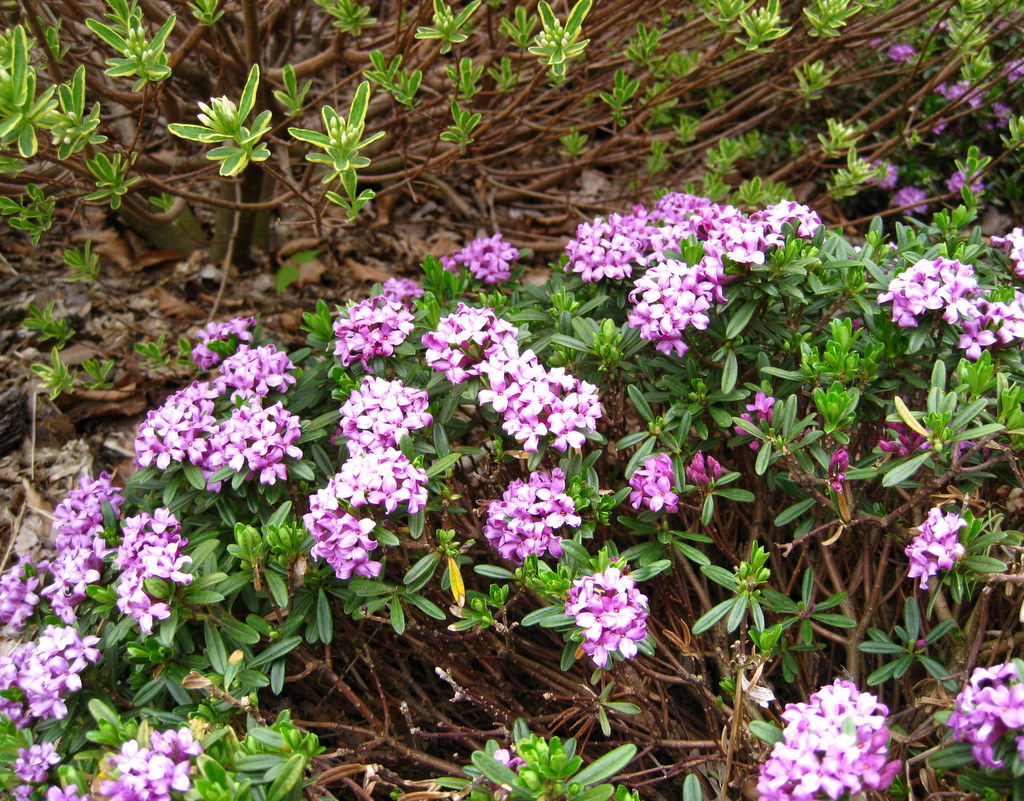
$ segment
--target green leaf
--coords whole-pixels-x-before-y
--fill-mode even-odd
[[[971,743],[956,743],[948,746],[928,757],[927,762],[934,769],[948,770],[975,762]]]
[[[599,783],[618,774],[635,756],[637,749],[635,745],[630,743],[620,746],[596,760],[572,777],[572,781],[587,785]]]
[[[634,406],[643,418],[643,419],[649,423],[654,420],[654,414],[647,400],[637,385],[632,383],[627,385],[627,391]]]
[[[271,645],[255,656],[249,664],[250,668],[258,668],[282,658],[296,648],[302,641],[302,636],[294,635],[289,637],[284,638],[278,642]]]
[[[282,801],[291,795],[298,785],[302,778],[305,770],[307,759],[304,753],[293,753],[284,765],[267,791],[266,797],[267,801]]]
[[[753,720],[748,725],[752,734],[760,740],[770,745],[784,740],[784,736],[782,730],[778,727],[765,721]]]
[[[721,391],[724,393],[730,393],[735,387],[738,376],[738,366],[736,354],[733,352],[729,352],[726,357],[721,374]]]
[[[483,751],[475,751],[471,756],[472,764],[490,781],[498,785],[515,786],[519,778],[515,772],[492,756]]]
[[[794,521],[815,505],[815,499],[808,498],[791,505],[784,510],[774,519],[774,526],[784,526]]]
[[[260,72],[258,64],[254,64],[249,73],[240,101],[238,109],[238,120],[243,121],[247,118],[253,109],[260,78]]]
[[[406,618],[404,609],[400,600],[397,597],[392,599],[390,606],[390,618],[392,626],[396,634],[400,635],[404,633],[406,626]]]
[[[125,54],[129,51],[129,46],[127,41],[111,27],[99,21],[92,19],[86,19],[86,24],[89,29],[112,48],[120,53]]]
[[[427,477],[430,478],[443,473],[456,464],[462,457],[462,453],[454,452],[437,460],[428,467],[426,471]]]
[[[714,565],[707,565],[700,568],[702,573],[716,583],[732,591],[736,590],[736,575],[722,567]]]
[[[890,487],[898,485],[913,476],[921,466],[925,464],[932,456],[931,452],[927,451],[899,464],[885,474],[882,480],[883,487]]]
[[[252,645],[260,642],[261,638],[258,632],[253,628],[230,617],[224,617],[219,620],[218,624],[221,630],[230,637],[240,643]]]
[[[564,608],[552,606],[548,606],[532,611],[523,617],[520,624],[524,626],[540,625],[546,627],[551,627],[570,620],[569,616],[565,613]]]
[[[681,801],[704,801],[700,780],[696,774],[688,774],[684,780],[682,790]]]
[[[736,599],[731,598],[718,604],[698,619],[694,624],[692,628],[692,634],[698,634],[703,633],[711,628],[732,609],[733,603]]]

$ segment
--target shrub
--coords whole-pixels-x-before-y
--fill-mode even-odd
[[[542,287],[521,282],[519,264],[504,283],[428,257],[419,292],[396,284],[333,312],[323,300],[305,316],[307,347],[278,352],[251,318],[212,324],[194,350],[197,363],[216,371],[170,397],[139,426],[137,472],[122,493],[105,477],[84,481],[57,510],[57,558],[37,566],[23,559],[3,579],[3,619],[35,635],[0,663],[9,757],[7,784],[26,797],[42,797],[54,746],[66,784],[113,798],[155,759],[169,783],[151,792],[207,798],[293,799],[311,778],[327,789],[358,775],[400,791],[472,759],[472,793],[599,798],[631,791],[606,784],[641,747],[643,774],[662,779],[698,772],[713,787],[739,782],[768,756],[766,743],[780,739],[775,702],[823,701],[830,681],[870,712],[876,790],[892,779],[891,761],[922,755],[941,740],[929,722],[984,652],[997,660],[1010,646],[992,632],[1011,608],[991,587],[1016,581],[1017,512],[1004,488],[1020,478],[1023,312],[1016,257],[985,245],[964,206],[887,234],[878,220],[858,247],[825,228],[811,209],[786,200],[748,215],[697,196],[674,192],[648,207],[584,224]],[[918,537],[936,537],[939,519],[959,543],[928,568],[925,594]],[[514,741],[529,769],[516,769],[496,755]],[[562,731],[587,747],[593,763],[582,769]],[[959,775],[955,746],[943,776],[928,781],[950,783]],[[890,725],[905,733],[898,747],[886,746]],[[969,779],[999,788],[1005,776]],[[1012,253],[1013,232],[998,243]]]

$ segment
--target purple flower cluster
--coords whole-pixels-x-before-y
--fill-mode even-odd
[[[508,280],[511,273],[511,265],[519,259],[519,251],[504,240],[501,233],[497,233],[490,237],[475,239],[467,246],[441,259],[444,269],[457,273],[459,263],[464,265],[475,278],[491,285]]]
[[[376,296],[356,304],[344,311],[334,323],[334,332],[337,339],[334,352],[343,366],[349,366],[359,361],[365,371],[370,372],[369,361],[376,356],[392,356],[395,348],[402,344],[414,328],[413,315],[403,303],[389,300],[383,296]]]
[[[902,422],[887,423],[886,427],[892,430],[896,436],[896,440],[879,440],[877,444],[882,451],[888,453],[894,453],[899,458],[905,457],[917,451],[929,448],[930,444],[927,437],[915,432]]]
[[[1016,227],[1004,237],[991,236],[991,246],[1005,250],[1013,264],[1013,272],[1017,277],[1024,278],[1024,228]]]
[[[230,345],[233,337],[236,343],[250,343],[254,340],[252,330],[256,324],[255,317],[239,317],[225,322],[211,322],[198,334],[200,341],[192,348],[192,357],[195,364],[202,370],[210,370],[222,361],[223,356],[209,347],[211,342],[223,342]]]
[[[478,377],[488,363],[505,361],[518,355],[517,330],[509,323],[498,318],[491,308],[474,308],[460,302],[456,311],[440,320],[436,331],[424,333],[422,341],[426,349],[425,360],[433,369],[444,373],[449,382],[457,385],[472,377]]]
[[[169,396],[160,407],[147,413],[146,418],[139,427],[135,441],[136,463],[140,469],[154,464],[161,470],[167,469],[172,463],[180,463],[187,460],[196,466],[204,464],[209,446],[205,437],[215,429],[214,401],[220,394],[209,382],[194,382],[193,384]]]
[[[642,505],[654,512],[666,511],[673,513],[678,511],[678,496],[674,491],[676,477],[671,458],[667,453],[659,453],[646,459],[642,467],[636,470],[628,481],[631,488],[630,502],[634,509],[640,509]]]
[[[596,387],[569,374],[562,368],[549,369],[543,366],[531,349],[509,359],[503,355],[486,363],[483,369],[487,386],[478,392],[478,402],[488,404],[504,416],[503,429],[529,452],[538,451],[540,438],[551,436],[551,446],[560,451],[582,447],[586,437],[585,432],[594,431],[602,412]]]
[[[923,214],[927,212],[930,205],[924,202],[928,196],[927,192],[919,187],[911,186],[906,186],[897,191],[893,196],[890,204],[892,208],[899,208],[906,207],[906,213],[910,215]]]
[[[848,451],[844,448],[838,448],[831,456],[828,468],[828,479],[830,487],[835,493],[840,494],[843,492],[843,485],[846,479],[845,472],[849,467],[850,461]]]
[[[358,389],[354,391],[340,409],[341,417],[338,434],[345,437],[350,454],[396,447],[400,439],[411,432],[429,426],[434,419],[426,410],[430,399],[425,391],[409,387],[399,380],[390,381],[374,376],[366,376]]]
[[[787,704],[782,716],[787,724],[783,731],[783,740],[775,744],[768,760],[762,765],[757,790],[761,801],[810,801],[823,798],[836,799],[852,797],[869,790],[884,791],[892,782],[900,767],[899,760],[888,761],[887,752],[890,733],[885,724],[888,708],[869,693],[861,693],[851,681],[839,679],[812,695],[808,703]]]
[[[153,732],[150,736],[150,747],[146,748],[135,739],[123,743],[119,753],[110,757],[110,773],[117,778],[102,781],[99,790],[100,795],[113,801],[170,801],[172,793],[187,793],[193,785],[190,776],[191,760],[202,753],[202,747],[194,741],[189,729],[171,730]]]
[[[337,498],[348,500],[354,508],[369,504],[383,506],[388,513],[393,513],[399,505],[405,503],[411,515],[424,509],[427,502],[426,471],[412,464],[404,453],[394,448],[383,449],[354,454],[345,462],[329,487],[333,486]]]
[[[370,536],[376,526],[371,518],[358,519],[343,509],[339,501],[338,475],[309,499],[310,511],[302,520],[316,541],[311,551],[312,557],[324,559],[334,570],[339,579],[347,579],[354,575],[373,578],[381,574],[382,563],[371,560],[369,555],[379,544]]]
[[[895,189],[898,182],[898,169],[892,162],[877,160],[871,162],[873,167],[885,169],[885,175],[879,178],[875,177],[870,178],[868,183],[875,186],[880,189],[888,191]]]
[[[638,642],[646,638],[646,622],[648,615],[648,598],[636,589],[635,581],[619,567],[612,566],[603,571],[576,579],[569,591],[565,609],[567,614],[575,617],[575,623],[583,632],[582,650],[600,667],[605,666],[612,654],[617,653],[626,659],[635,656]]]
[[[28,748],[19,748],[16,757],[11,766],[13,773],[24,782],[31,783],[39,783],[46,780],[50,767],[60,763],[60,757],[56,752],[54,745],[49,742],[30,745]]]
[[[580,273],[583,281],[592,282],[604,279],[619,280],[632,275],[633,265],[648,247],[650,228],[646,211],[639,205],[628,215],[612,214],[606,219],[601,218],[579,224],[575,238],[569,242],[566,248],[569,270]]]
[[[423,296],[424,290],[420,285],[410,279],[393,277],[384,281],[382,285],[381,297],[390,302],[405,304],[410,301]]]
[[[274,344],[270,344],[254,348],[248,345],[241,345],[237,351],[222,362],[219,375],[213,383],[218,395],[232,389],[231,399],[235,401],[246,398],[257,397],[261,398],[272,392],[285,392],[291,386],[296,385],[296,378],[289,372],[296,368],[286,353],[279,352]]]
[[[247,472],[247,480],[258,474],[260,484],[273,485],[279,480],[286,480],[287,474],[283,461],[287,457],[300,460],[303,451],[295,444],[301,435],[299,418],[285,409],[280,402],[267,408],[244,404],[232,410],[231,416],[219,426],[210,438],[210,451],[203,467],[210,474],[225,466],[238,473]],[[217,490],[219,483],[210,485],[211,490]]]
[[[1011,302],[993,301],[981,293],[972,267],[959,261],[940,257],[934,260],[922,259],[893,277],[886,292],[878,294],[878,303],[891,302],[893,306],[893,320],[901,327],[916,327],[924,313],[941,310],[943,319],[950,324],[959,324],[960,336],[957,346],[964,350],[967,359],[976,360],[987,347],[1024,341],[1024,293],[1017,292]]]
[[[723,467],[714,457],[706,456],[701,452],[697,452],[689,465],[685,470],[685,474],[688,481],[696,487],[706,487],[720,479],[723,474]]]
[[[950,323],[954,323],[962,316],[969,315],[972,309],[969,298],[977,293],[978,286],[972,265],[940,257],[933,260],[921,259],[892,278],[886,292],[880,293],[877,299],[879,303],[891,302],[893,307],[893,321],[901,327],[917,327],[918,317],[930,310],[943,309],[943,318]]]
[[[483,533],[504,559],[522,564],[530,553],[542,556],[547,553],[556,558],[562,556],[561,537],[556,531],[564,526],[575,527],[581,525],[581,517],[576,514],[573,501],[565,492],[565,474],[559,467],[549,472],[534,472],[527,482],[517,479],[510,484],[500,500],[491,502],[488,507],[488,517]]]
[[[947,181],[946,185],[949,192],[959,193],[960,189],[967,183],[967,177],[963,170],[957,169]],[[969,187],[972,192],[979,193],[984,192],[985,184],[982,178],[975,176],[971,176],[973,180],[970,182]]]
[[[995,752],[995,747],[1008,733],[1013,739],[1019,757],[1024,760],[1024,723],[1024,687],[1016,668],[1011,662],[991,667],[979,667],[975,669],[963,690],[956,698],[955,710],[946,723],[957,741],[970,743],[975,760],[983,767],[1001,768],[1005,762]],[[1012,754],[1012,745],[1006,751]]]
[[[22,628],[27,618],[31,616],[39,601],[39,596],[35,591],[39,586],[40,580],[36,572],[35,566],[29,558],[23,555],[14,566],[0,577],[0,624],[9,625],[18,631]]]
[[[103,570],[104,558],[109,552],[103,537],[103,504],[108,502],[116,518],[124,501],[122,491],[111,484],[111,476],[104,472],[95,481],[83,476],[77,489],[72,489],[54,511],[54,543],[56,554],[45,566],[52,579],[39,593],[47,599],[54,613],[69,625],[77,620],[76,606],[87,597],[86,587],[99,581]]]
[[[772,417],[772,408],[776,401],[775,397],[767,395],[762,391],[756,391],[754,402],[745,406],[746,411],[740,415],[741,419],[751,422],[762,428],[764,423],[771,423]],[[761,441],[756,439],[750,443],[750,448],[755,451],[760,449]],[[737,425],[734,430],[739,436],[750,434],[741,426]]]
[[[916,57],[917,53],[916,49],[911,45],[907,43],[897,43],[889,47],[886,54],[890,60],[903,63],[909,63]]]
[[[630,326],[639,329],[641,338],[657,343],[656,349],[666,354],[673,353],[680,357],[689,349],[682,335],[686,328],[706,329],[711,321],[706,313],[715,297],[702,283],[700,270],[680,261],[668,260],[654,265],[637,281],[629,295],[632,306],[627,318]]]
[[[34,720],[62,719],[69,714],[63,697],[68,693],[78,691],[82,685],[80,674],[90,662],[95,663],[100,660],[100,651],[94,647],[100,640],[95,636],[82,636],[75,628],[49,625],[34,640],[17,646],[12,653],[0,655],[0,714],[4,714],[19,726],[24,726]]]
[[[968,525],[967,521],[956,513],[943,513],[939,507],[935,507],[930,510],[926,519],[918,527],[918,534],[904,550],[910,561],[909,578],[920,577],[920,588],[927,591],[930,578],[938,574],[940,570],[950,570],[965,553],[965,549],[958,536],[958,531]]]
[[[180,537],[180,524],[176,516],[165,508],[157,508],[152,515],[146,512],[125,519],[122,524],[122,539],[114,559],[114,566],[122,571],[117,588],[117,608],[135,619],[144,633],[151,634],[154,620],[170,618],[171,611],[168,603],[155,601],[144,589],[144,581],[149,578],[158,578],[181,584],[189,584],[193,576],[182,571],[193,560],[182,552],[188,541]]]

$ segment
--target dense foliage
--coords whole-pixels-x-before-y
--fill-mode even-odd
[[[410,791],[415,778],[462,773],[445,755],[454,744],[476,769],[472,793],[603,798],[638,747],[645,755],[633,782],[692,774],[687,793],[739,782],[765,760],[759,786],[764,797],[807,798],[900,786],[999,786],[1021,763],[1011,737],[1020,726],[979,673],[954,705],[962,680],[978,665],[1002,662],[997,681],[1016,699],[1010,598],[994,590],[1015,580],[1017,495],[1024,401],[1019,343],[1024,340],[1019,229],[986,247],[963,206],[888,237],[876,224],[860,248],[824,228],[811,209],[787,201],[748,215],[692,195],[668,193],[651,207],[581,225],[544,286],[521,283],[516,251],[494,236],[424,266],[423,284],[393,279],[367,300],[307,313],[308,347],[287,354],[266,343],[253,317],[209,325],[192,351],[203,378],[171,396],[140,425],[135,446],[139,471],[122,492],[104,476],[73,491],[57,511],[57,558],[37,566],[24,559],[4,577],[3,620],[37,635],[0,663],[11,756],[8,784],[27,799],[46,792],[47,765],[59,761],[69,792],[124,799],[159,772],[163,796],[286,798],[299,794],[309,765],[323,788],[385,762],[384,785]],[[619,746],[585,768],[563,736]],[[800,795],[808,776],[833,776]],[[954,770],[975,758],[985,770]],[[935,745],[957,744],[924,762]]]
[[[419,281],[392,278],[362,301],[305,312],[306,347],[282,351],[250,316],[209,323],[189,349],[197,376],[140,422],[131,482],[85,476],[55,511],[52,559],[18,558],[0,579],[0,619],[23,636],[0,660],[0,787],[17,799],[279,800],[323,796],[620,801],[682,797],[842,798],[967,792],[1024,799],[1024,664],[1016,660],[1024,440],[1024,229],[981,231],[981,217],[1020,211],[1015,152],[1022,141],[1020,9],[996,2],[817,2],[802,9],[719,0],[694,5],[613,3],[503,8],[501,2],[362,6],[352,0],[273,2],[29,2],[0,38],[1,214],[37,243],[81,203],[100,205],[150,237],[222,246],[223,272],[247,255],[272,213],[314,232],[399,208],[382,197],[439,193],[470,228],[507,203],[523,222],[423,265]],[[75,333],[50,307],[30,306],[23,326],[54,342],[51,364],[33,367],[54,397],[79,385],[60,352]],[[579,223],[567,245],[557,235],[626,187],[645,203]],[[96,278],[100,263],[88,244],[63,253],[74,278]],[[524,281],[523,242],[558,255],[538,281]],[[107,387],[114,362],[85,361],[88,388]],[[886,206],[932,221],[867,222]],[[140,343],[140,353],[167,364],[162,346]],[[483,186],[470,204],[452,186]]]

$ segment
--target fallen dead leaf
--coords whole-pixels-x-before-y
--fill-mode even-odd
[[[190,320],[205,317],[204,312],[194,305],[180,299],[164,287],[158,286],[150,290],[147,294],[157,301],[157,310],[165,316],[174,319]]]
[[[383,282],[392,277],[392,275],[388,273],[361,263],[351,258],[345,258],[343,264],[349,271],[353,278],[360,281],[375,282]]]
[[[133,264],[134,271],[140,271],[146,268],[172,261],[176,261],[182,259],[182,254],[176,251],[148,251],[135,258]]]
[[[318,237],[300,237],[288,241],[277,251],[276,257],[279,262],[283,262],[293,255],[302,251],[313,250],[319,249],[323,246],[322,239]]]

